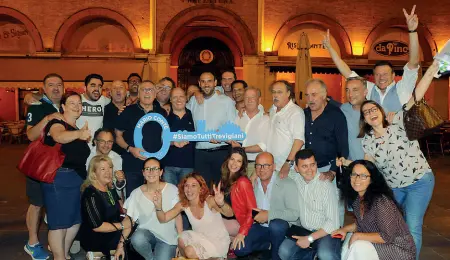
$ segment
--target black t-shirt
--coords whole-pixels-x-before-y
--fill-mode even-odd
[[[119,116],[118,114],[119,110],[112,102],[107,105],[106,105],[104,109],[103,124],[103,128],[110,129],[114,131],[115,130],[115,126]],[[114,143],[112,149],[114,151],[120,155],[122,155],[125,151],[126,153],[125,149],[121,148],[117,143]]]
[[[168,166],[184,168],[194,168],[194,162],[195,142],[190,142],[185,147],[179,148],[171,145],[167,155],[165,156],[164,161],[165,166]],[[185,114],[181,119],[171,111],[168,116],[167,120],[169,124],[171,132],[183,131],[194,132],[195,130],[193,119],[191,112],[188,108]]]
[[[98,190],[92,186],[88,186],[83,192],[81,200],[81,205],[82,223],[80,229],[80,240],[83,248],[87,251],[101,251],[115,249],[120,238],[120,232],[115,232],[105,233],[95,232],[93,229],[100,227],[104,222],[115,223],[120,222],[120,209],[119,198],[116,192],[112,188],[109,192],[103,192]],[[108,247],[114,247],[112,248],[106,248]]]
[[[61,150],[65,155],[65,159],[61,167],[68,168],[75,170],[82,179],[86,179],[87,174],[86,169],[86,163],[88,156],[89,158],[90,151],[89,147],[86,141],[77,139],[69,143],[63,144],[62,143]],[[78,130],[65,122],[57,119],[53,119],[46,125],[45,130],[46,135],[44,141],[46,145],[54,146],[56,143],[50,135],[48,135],[50,128],[55,124],[60,124],[64,126],[68,131],[74,131]]]
[[[38,124],[45,116],[52,114],[56,112],[59,112],[57,108],[52,104],[44,98],[40,99],[41,104],[39,105],[31,105],[28,107],[27,116],[27,122],[26,122],[28,126],[34,126]]]
[[[128,145],[135,147],[134,140],[134,131],[137,123],[146,113],[144,109],[138,103],[129,106],[119,115],[116,126],[117,130],[123,131],[123,138]],[[152,153],[159,151],[162,146],[162,138],[161,140],[162,129],[159,123],[151,121],[153,122],[148,122],[143,126],[142,130],[143,142],[142,140],[143,147],[147,152]],[[127,153],[122,154],[123,162],[123,170],[126,172],[141,172],[143,165],[143,161],[134,157],[131,153]],[[166,111],[159,106],[160,105],[153,104],[153,110],[147,113],[157,113],[166,116]]]

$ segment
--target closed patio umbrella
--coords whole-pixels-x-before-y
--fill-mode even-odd
[[[303,108],[305,108],[306,101],[305,94],[305,82],[312,78],[312,73],[310,53],[309,52],[310,44],[308,36],[305,32],[302,32],[297,46],[298,52],[296,63],[296,73],[295,77],[296,77],[295,83],[296,95],[297,104]]]

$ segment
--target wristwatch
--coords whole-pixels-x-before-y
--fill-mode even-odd
[[[417,32],[417,30],[409,30],[409,33],[413,33]]]
[[[288,159],[287,158],[286,163],[288,163],[291,168],[294,164],[294,160],[290,160]]]
[[[314,237],[313,239],[312,235],[309,235],[307,238],[310,243],[313,243],[314,241]]]
[[[132,146],[128,145],[126,149],[126,150],[129,154],[130,151],[130,147]]]

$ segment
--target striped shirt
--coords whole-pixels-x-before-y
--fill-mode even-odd
[[[323,181],[319,180],[320,173],[317,171],[314,179],[307,183],[299,173],[291,172],[289,173],[289,177],[294,180],[297,186],[299,194],[299,200],[298,198],[300,213],[300,220],[302,227],[311,231],[316,231],[322,229],[329,234],[340,227],[339,219],[338,202],[337,194],[335,185],[328,181]]]

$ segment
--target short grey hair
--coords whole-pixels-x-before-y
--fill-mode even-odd
[[[308,79],[310,80],[306,81],[305,86],[307,87],[312,84],[316,83],[320,85],[323,90],[324,90],[326,94],[327,92],[327,87],[324,81],[320,79]]]
[[[261,95],[261,90],[259,88],[253,87],[250,87],[246,88],[244,93],[245,93],[250,90],[253,90],[257,92],[258,97],[261,97],[262,93]]]
[[[356,77],[350,77],[346,79],[346,87],[348,83],[349,82],[354,80],[359,81],[363,84],[363,85],[366,90],[367,86],[367,80],[365,78],[358,76],[354,76]]]

